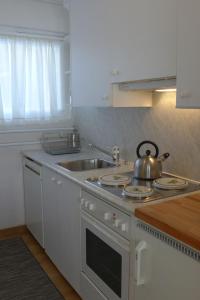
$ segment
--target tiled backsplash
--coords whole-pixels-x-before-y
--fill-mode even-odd
[[[164,170],[172,172],[187,177],[200,180],[200,110],[196,109],[175,109],[175,93],[156,93],[154,96],[154,103],[152,108],[74,108],[74,115],[75,126],[79,128],[81,136],[89,140],[93,143],[104,148],[116,144],[120,146],[121,154],[122,158],[134,161],[136,158],[136,147],[142,141],[147,139],[156,142],[160,149],[160,153],[169,152],[171,155],[169,159],[163,163]]]

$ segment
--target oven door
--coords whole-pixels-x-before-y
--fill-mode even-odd
[[[82,248],[82,271],[105,296],[106,298],[114,300],[128,300],[129,274],[129,258],[130,250],[128,241],[120,236],[86,213],[82,211],[82,218],[81,222],[82,228],[82,234],[81,238]]]

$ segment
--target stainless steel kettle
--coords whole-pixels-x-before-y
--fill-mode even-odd
[[[152,180],[161,177],[162,171],[162,162],[170,156],[170,154],[169,153],[165,153],[162,155],[158,157],[159,153],[159,151],[158,147],[154,142],[150,141],[142,141],[137,147],[136,153],[138,158],[135,162],[134,167],[134,178],[146,180]],[[140,151],[141,147],[146,144],[151,144],[155,149],[155,153],[153,156],[148,148],[146,151],[146,155],[142,156],[141,157]]]

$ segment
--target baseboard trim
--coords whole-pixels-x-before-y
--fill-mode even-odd
[[[11,237],[14,236],[20,236],[24,234],[28,233],[28,229],[26,225],[22,225],[20,226],[12,227],[10,228],[0,229],[0,239],[5,238]]]

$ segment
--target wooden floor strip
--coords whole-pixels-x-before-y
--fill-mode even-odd
[[[43,249],[34,238],[30,232],[28,230],[26,226],[19,226],[17,227],[0,230],[0,239],[6,239],[16,237],[21,237],[33,255],[47,274],[56,287],[60,292],[65,300],[82,300],[79,296],[70,285],[64,278],[60,273],[55,266],[51,261],[46,254]]]

